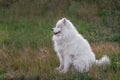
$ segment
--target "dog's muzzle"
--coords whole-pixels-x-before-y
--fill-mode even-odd
[[[54,34],[55,35],[59,34],[61,31],[55,32],[54,31],[53,27],[51,30]]]
[[[56,35],[60,33],[60,31],[56,32],[54,32],[54,35]]]

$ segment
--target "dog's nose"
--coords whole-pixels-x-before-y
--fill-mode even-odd
[[[53,29],[52,27],[51,31],[55,30]]]

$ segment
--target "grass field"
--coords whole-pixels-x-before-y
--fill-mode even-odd
[[[120,21],[119,23],[120,18],[119,13],[120,15],[120,11],[116,8],[115,12],[112,2],[110,2],[113,0],[110,0],[109,5],[108,5],[104,8],[103,8],[106,4],[108,0],[102,5],[98,5],[97,0],[91,0],[91,2],[85,0],[85,2],[81,0],[81,2],[77,1],[75,1],[69,0],[70,4],[69,5],[66,1],[68,0],[63,0],[64,4],[58,0],[51,2],[51,4],[49,0],[41,1],[36,0],[32,2],[28,0],[23,1],[19,0],[18,2],[14,0],[10,3],[10,1],[8,0],[8,3],[4,3],[6,2],[2,0],[0,2],[0,80],[120,80],[120,25]],[[69,72],[65,74],[62,74],[55,71],[55,68],[58,67],[59,63],[57,56],[53,49],[52,36],[51,28],[54,27],[58,19],[63,18],[61,17],[66,17],[71,20],[76,27],[79,32],[88,40],[92,48],[96,55],[96,59],[100,59],[102,56],[107,54],[110,58],[111,62],[111,64],[104,69],[99,67],[95,66],[90,70],[89,74],[73,72],[72,70],[69,70]],[[54,3],[59,3],[59,5],[54,5]],[[4,6],[9,3],[8,7]],[[60,6],[61,3],[64,6]],[[103,1],[104,3],[104,0],[100,0]],[[63,11],[66,10],[66,12]],[[95,1],[96,3],[93,2]],[[53,10],[54,12],[51,11]]]
[[[119,76],[120,72],[120,48],[118,44],[118,43],[110,41],[103,40],[103,41],[98,40],[93,37],[95,36],[96,37],[101,35],[96,35],[99,33],[95,33],[93,28],[90,24],[78,23],[78,25],[76,25],[80,33],[81,32],[85,34],[83,34],[90,42],[94,52],[96,53],[96,57],[99,59],[101,57],[106,54],[109,56],[110,56],[111,61],[111,65],[106,68],[105,70],[101,68],[94,66],[96,67],[92,68],[89,74],[90,75],[77,73],[72,73],[72,71],[71,71],[66,74],[58,74],[60,73],[54,71],[54,69],[58,66],[59,62],[57,57],[53,49],[52,40],[52,36],[51,29],[55,24],[55,22],[45,23],[47,22],[36,23],[26,22],[22,21],[24,22],[6,22],[0,23],[0,42],[1,46],[0,51],[0,79],[5,79],[20,80],[24,79],[31,80],[39,80],[37,79],[44,80],[119,80],[120,78]],[[82,27],[83,25],[84,27],[84,28]],[[86,31],[87,29],[87,33]]]

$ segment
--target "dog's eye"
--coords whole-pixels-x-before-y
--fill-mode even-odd
[[[57,26],[57,28],[60,28],[60,26]]]

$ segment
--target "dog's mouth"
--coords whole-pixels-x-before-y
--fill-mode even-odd
[[[62,31],[57,31],[59,32],[54,32],[54,35],[56,35],[60,33]]]

